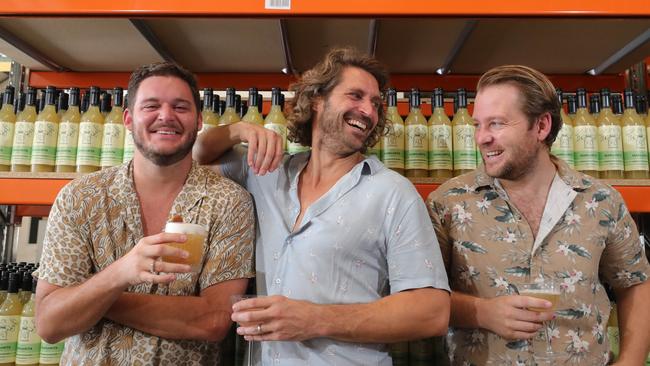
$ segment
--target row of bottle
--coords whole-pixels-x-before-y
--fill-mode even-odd
[[[20,266],[0,264],[0,365],[58,365],[64,348],[64,341],[54,344],[50,344],[41,340],[36,331],[35,312],[35,296],[37,280],[31,275],[38,265],[30,264]]]

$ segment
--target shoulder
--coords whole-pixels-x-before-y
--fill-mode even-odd
[[[121,184],[120,173],[125,167],[121,165],[86,174],[73,180],[63,187],[58,196],[70,196],[80,200],[91,200],[96,197],[99,193],[109,191],[115,184]]]
[[[449,199],[456,199],[477,193],[477,186],[478,172],[474,171],[450,179],[442,184],[434,191],[430,193],[427,199],[427,202],[433,201],[440,202]]]
[[[230,200],[245,201],[250,201],[250,195],[244,188],[232,180],[223,176],[204,166],[197,166],[196,182],[191,182],[194,184],[204,185],[207,195],[214,198],[225,198]]]

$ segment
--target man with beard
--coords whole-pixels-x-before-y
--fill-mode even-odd
[[[621,352],[617,365],[642,365],[648,352],[650,328],[650,284],[647,280],[650,269],[635,225],[619,193],[608,185],[571,169],[562,161],[550,154],[550,147],[561,127],[560,108],[553,85],[542,73],[524,66],[500,66],[485,73],[478,83],[473,115],[476,129],[475,139],[483,157],[483,165],[473,172],[451,179],[430,195],[427,202],[449,275],[452,290],[450,328],[447,341],[453,365],[506,365],[543,363],[548,364],[605,365],[608,361],[608,341],[606,331],[611,305],[600,279],[611,286],[616,294],[621,341]],[[559,299],[556,304],[523,294],[523,283],[547,283],[556,282]],[[557,358],[547,356],[544,330],[548,331],[551,346]]]
[[[323,61],[303,74],[300,80],[291,87],[295,93],[289,118],[291,139],[311,147],[311,151],[290,156],[282,154],[282,139],[272,131],[245,123],[212,129],[199,136],[195,155],[201,163],[211,163],[225,152],[214,168],[245,186],[255,198],[258,226],[256,249],[257,294],[262,296],[234,304],[232,319],[243,324],[237,331],[248,340],[261,341],[261,362],[266,365],[392,365],[386,343],[444,334],[447,328],[449,308],[448,285],[437,242],[423,201],[408,180],[386,168],[375,157],[365,158],[362,153],[377,141],[384,129],[384,111],[380,93],[388,80],[384,69],[376,60],[351,49],[337,49],[329,52]],[[242,141],[248,142],[248,151],[237,147],[227,152],[229,148]]]
[[[84,176],[70,183],[58,194],[49,218],[41,261],[36,299],[36,318],[38,333],[45,341],[53,343],[68,337],[61,365],[215,365],[219,359],[219,342],[230,328],[230,296],[244,292],[252,270],[254,223],[252,199],[240,186],[191,161],[191,149],[202,123],[196,80],[191,73],[172,63],[159,63],[141,67],[132,74],[129,83],[129,105],[124,114],[125,125],[132,133],[137,149],[131,162]],[[167,220],[179,214],[185,221],[205,226],[208,232],[201,258],[202,268],[196,273],[190,273],[190,266],[162,261],[163,256],[188,257],[186,251],[165,245],[174,242],[185,242],[186,235],[162,233]]]

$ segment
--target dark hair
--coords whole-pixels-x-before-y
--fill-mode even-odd
[[[477,86],[477,93],[483,88],[488,86],[507,83],[512,85],[520,90],[522,97],[522,111],[528,118],[531,128],[538,118],[545,113],[550,113],[552,122],[551,129],[544,142],[549,148],[553,143],[562,126],[562,120],[560,114],[560,110],[561,106],[558,100],[555,88],[548,78],[540,72],[527,66],[517,65],[503,65],[492,69],[483,74],[480,79]]]
[[[197,111],[200,111],[200,99],[197,82],[195,76],[189,71],[177,64],[172,62],[159,62],[141,66],[131,74],[128,85],[128,108],[132,109],[135,102],[138,89],[142,81],[150,77],[157,76],[167,76],[176,77],[186,82],[188,85],[191,91]]]
[[[288,140],[307,146],[311,146],[313,114],[313,105],[317,97],[327,97],[340,81],[341,74],[346,67],[357,67],[371,74],[377,81],[380,91],[384,90],[388,82],[388,73],[383,65],[374,58],[353,48],[345,47],[330,50],[323,60],[314,67],[303,74],[299,81],[290,85],[289,89],[295,92],[294,98],[290,103],[291,108],[288,117]],[[381,104],[378,108],[378,122],[376,128],[372,131],[364,145],[364,152],[367,147],[374,146],[384,132],[385,126],[385,108]]]

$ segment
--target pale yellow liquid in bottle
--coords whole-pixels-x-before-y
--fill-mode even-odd
[[[614,114],[610,108],[602,108],[598,117],[597,124],[599,132],[598,135],[599,157],[599,177],[605,179],[620,179],[624,177],[623,153],[622,149],[621,128],[620,121]]]
[[[281,109],[280,105],[273,105],[269,113],[264,121],[264,127],[272,130],[279,134],[283,140],[283,148],[286,152],[287,142],[287,122],[285,117]]]
[[[586,108],[578,108],[575,115],[574,122],[574,138],[575,160],[575,166],[577,170],[594,177],[598,177],[598,135],[596,123]]]
[[[223,115],[219,118],[219,122],[218,125],[227,125],[235,123],[240,121],[240,118],[234,107],[227,107],[224,111]]]
[[[68,109],[62,116],[59,125],[59,134],[57,144],[57,157],[55,165],[55,172],[76,172],[76,159],[79,129],[79,125],[81,117],[79,106],[74,106],[70,105]]]
[[[620,120],[623,131],[623,141],[625,168],[624,177],[630,179],[646,179],[650,178],[648,167],[647,130],[644,121],[636,112],[635,108],[626,108]]]
[[[100,164],[102,169],[114,166],[121,164],[123,160],[123,156],[125,133],[125,129],[123,121],[124,108],[118,105],[114,105],[106,117],[104,124],[104,131],[102,143],[102,148]]]
[[[203,132],[208,129],[211,128],[215,127],[219,125],[220,116],[212,111],[211,109],[203,109],[202,114],[203,126],[200,132]]]
[[[476,162],[477,148],[474,136],[475,130],[473,120],[466,108],[459,108],[454,116],[452,121],[453,143],[453,167],[454,165],[453,175],[456,176],[473,171],[476,167]]]
[[[420,108],[412,107],[405,121],[406,136],[405,143],[405,168],[407,177],[428,177],[428,161],[427,157],[428,149],[428,132],[427,119],[422,113]]]
[[[17,293],[8,293],[7,297],[0,307],[0,321],[6,326],[6,333],[3,338],[2,343],[17,343],[20,324],[20,316],[22,312],[22,303]],[[15,352],[11,355],[5,354],[0,354],[0,366],[15,365]]]
[[[77,165],[76,171],[82,173],[87,173],[96,171],[100,169],[101,147],[103,131],[104,118],[100,111],[98,106],[91,105],[87,111],[81,116],[80,125],[80,129],[78,146]],[[92,123],[92,129],[84,129],[84,123]]]
[[[11,155],[14,133],[16,117],[13,111],[13,105],[8,103],[3,105],[0,111],[0,171],[11,171]]]
[[[453,175],[453,164],[452,157],[453,153],[452,130],[451,122],[445,112],[444,108],[440,107],[436,107],[428,121],[429,129],[429,176],[437,178],[451,178]]]
[[[32,159],[31,172],[55,172],[56,146],[58,136],[59,122],[59,118],[54,105],[47,105],[38,115],[36,119],[31,161]]]
[[[404,166],[405,129],[403,119],[399,114],[397,106],[392,106],[387,108],[386,115],[387,122],[391,124],[388,134],[383,137],[382,160],[385,166],[393,170],[402,175],[405,173]]]
[[[16,365],[33,366],[39,366],[39,355],[41,340],[36,331],[35,320],[35,294],[29,291],[30,297],[23,307],[21,315],[21,320],[18,341],[18,345],[16,357]]]
[[[569,116],[565,113],[563,108],[561,108],[560,112],[563,125],[554,142],[551,149],[552,154],[565,161],[569,167],[573,169],[575,167],[574,152],[574,129],[573,122]]]
[[[247,113],[243,116],[242,121],[249,123],[255,124],[261,126],[265,125],[264,124],[264,119],[261,114],[260,114],[258,109],[257,106],[250,106],[248,109]]]
[[[14,131],[14,138],[12,156],[12,164],[11,171],[16,172],[29,172],[31,169],[31,152],[33,141],[34,124],[37,116],[35,105],[26,105],[23,111],[19,112],[16,118],[16,128]],[[23,128],[21,128],[17,125],[21,123]]]

